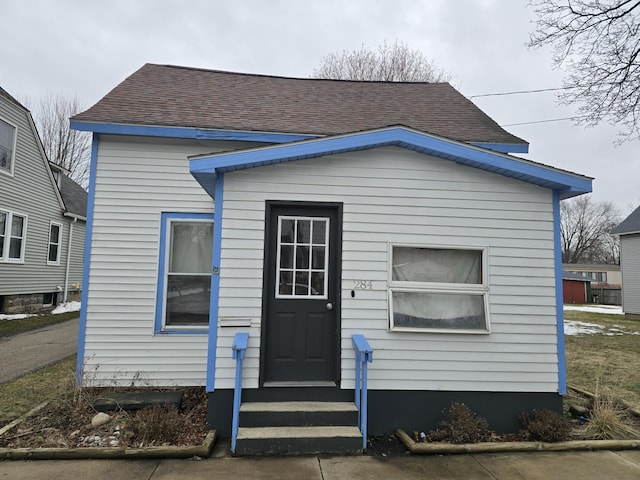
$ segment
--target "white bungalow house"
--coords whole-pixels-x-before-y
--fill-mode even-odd
[[[232,433],[232,398],[237,382],[232,346],[238,333],[248,333],[247,350],[238,345],[235,356],[244,358],[241,374],[242,403],[353,399],[357,376],[353,335],[362,335],[374,353],[368,372],[368,427],[370,433],[434,428],[451,401],[463,402],[501,432],[518,429],[517,414],[536,408],[560,410],[565,389],[559,201],[591,191],[590,178],[510,155],[527,152],[529,144],[505,131],[447,83],[387,83],[285,78],[146,64],[88,110],[72,118],[72,128],[94,132],[90,188],[89,223],[78,361],[78,378],[98,384],[129,383],[136,377],[158,386],[205,385],[210,394],[209,424],[224,435]]]

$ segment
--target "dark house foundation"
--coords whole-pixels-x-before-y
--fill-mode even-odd
[[[464,403],[477,415],[486,418],[489,423],[489,428],[499,433],[517,432],[521,427],[518,418],[520,413],[546,409],[562,413],[562,396],[556,393],[490,392],[409,391],[387,390],[370,390],[368,397],[369,402],[368,429],[370,435],[379,435],[390,433],[399,428],[409,432],[436,430],[452,402]],[[243,402],[266,401],[353,401],[353,390],[314,388],[265,388],[243,390]],[[208,410],[208,420],[209,428],[217,430],[218,434],[224,437],[230,436],[232,418],[233,390],[223,389],[209,393]]]

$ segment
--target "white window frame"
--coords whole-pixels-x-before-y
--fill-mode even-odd
[[[388,295],[389,331],[397,331],[431,333],[481,334],[490,334],[488,261],[489,248],[485,246],[458,246],[423,244],[410,244],[390,242],[388,250]],[[486,329],[462,329],[394,326],[393,292],[445,294],[456,294],[482,296],[483,300]],[[423,282],[401,281],[393,280],[393,248],[418,248],[442,250],[481,251],[482,284],[477,284]]]
[[[13,176],[15,161],[16,153],[17,135],[18,129],[16,125],[12,123],[1,117],[0,116],[0,121],[6,124],[14,129],[12,143],[12,145],[8,146],[11,150],[11,156],[9,160],[9,169],[0,166],[0,172],[6,175]]]
[[[5,230],[1,233],[4,237],[4,245],[0,252],[0,263],[10,263],[23,264],[26,250],[27,236],[28,216],[23,214],[3,209],[0,209],[0,213],[4,213],[6,215]],[[15,237],[17,238],[21,238],[21,249],[19,258],[9,258],[11,235],[11,227],[14,215],[23,218],[23,228],[22,237]]]
[[[60,263],[62,245],[63,233],[63,224],[58,222],[51,221],[49,231],[47,253],[47,265],[59,265]],[[57,242],[51,242],[51,234],[53,226],[58,226],[58,237]],[[50,260],[50,250],[53,244],[58,246],[56,260]]]
[[[207,333],[209,329],[209,324],[173,325],[167,325],[166,320],[166,311],[168,294],[169,274],[169,270],[171,250],[171,232],[173,223],[208,223],[214,225],[213,214],[163,212],[161,216],[161,236],[160,255],[160,270],[158,278],[158,284],[155,329],[155,333],[159,334],[166,333],[183,333],[187,334],[202,333]],[[212,272],[200,274],[203,276],[212,276]]]

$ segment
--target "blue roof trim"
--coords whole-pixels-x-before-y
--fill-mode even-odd
[[[519,153],[523,154],[529,153],[529,144],[499,144],[495,143],[473,142],[468,142],[475,146],[495,151],[502,153]]]
[[[590,192],[592,188],[592,180],[586,177],[492,151],[401,127],[392,127],[383,129],[329,137],[266,147],[220,153],[204,156],[192,157],[190,163],[190,171],[199,183],[211,194],[212,183],[218,174],[228,172],[273,164],[346,152],[376,148],[391,145],[409,149],[502,175],[558,191],[562,199]]]
[[[81,300],[81,308],[79,326],[78,341],[76,359],[76,381],[77,385],[82,385],[84,374],[84,362],[86,337],[87,317],[89,286],[90,264],[92,240],[95,199],[96,177],[97,161],[99,141],[98,135],[94,134],[92,140],[90,160],[90,170],[88,194],[87,213],[85,236]]]
[[[173,127],[115,124],[70,121],[70,125],[72,129],[97,133],[109,134],[143,136],[208,140],[246,141],[272,143],[285,143],[315,138],[316,136],[310,135],[264,132],[241,131],[214,129],[204,129],[184,127]]]
[[[558,361],[558,393],[561,395],[566,395],[567,389],[564,327],[563,294],[563,287],[562,278],[563,274],[562,261],[562,246],[560,220],[560,197],[558,192],[554,190],[552,199],[553,203],[554,239],[554,256],[555,278],[556,304],[557,355]]]

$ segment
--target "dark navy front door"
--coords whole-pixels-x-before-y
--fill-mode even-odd
[[[338,206],[323,204],[283,204],[274,202],[267,205],[266,257],[263,336],[265,350],[263,354],[263,383],[289,382],[303,384],[333,382],[337,380],[337,359],[339,340],[338,316],[339,266],[338,262],[340,231]]]

